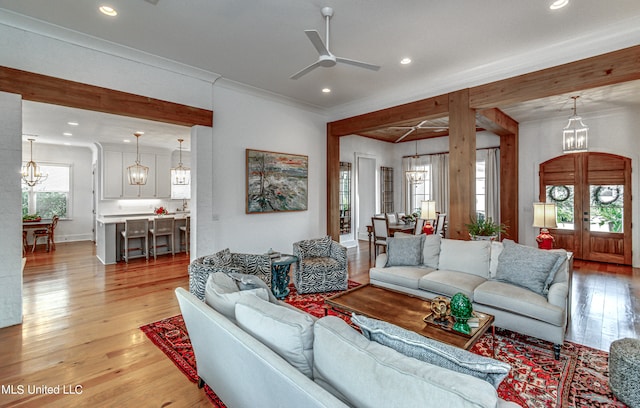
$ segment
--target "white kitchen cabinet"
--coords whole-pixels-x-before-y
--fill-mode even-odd
[[[114,151],[103,151],[103,199],[119,199],[123,197],[123,180],[122,176],[123,162],[123,153]]]
[[[171,162],[171,157],[168,153],[167,155],[158,154],[155,156],[156,164],[156,198],[170,198],[171,194],[171,182],[170,178]]]
[[[141,186],[129,184],[127,168],[135,163],[136,159],[136,152],[121,152],[105,150],[103,153],[103,199],[169,198],[171,193],[170,186],[170,154],[139,153],[139,164],[149,167],[147,183]]]

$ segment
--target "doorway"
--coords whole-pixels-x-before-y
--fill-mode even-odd
[[[632,225],[631,196],[631,159],[613,154],[585,152],[569,154],[554,158],[541,164],[539,173],[540,181],[539,201],[556,203],[558,228],[550,230],[555,239],[555,246],[573,252],[576,259],[630,265],[632,261],[632,240],[631,229]]]

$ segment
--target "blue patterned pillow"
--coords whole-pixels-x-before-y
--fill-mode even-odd
[[[499,385],[508,374],[511,368],[509,364],[490,358],[477,355],[463,349],[448,345],[444,343],[424,337],[412,331],[407,330],[386,322],[359,315],[352,314],[352,322],[360,327],[363,333],[368,339],[389,347],[407,356],[457,372],[474,376],[490,383],[497,389]]]
[[[560,254],[518,244],[511,240],[505,239],[503,242],[503,249],[499,256],[496,276],[496,280],[510,283],[523,287],[541,295],[546,295],[549,287],[556,273],[566,258]]]
[[[422,255],[423,251],[424,235],[412,235],[410,236],[404,236],[401,238],[387,238],[387,261],[386,266],[417,266],[422,264]]]

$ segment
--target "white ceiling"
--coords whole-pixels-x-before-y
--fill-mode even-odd
[[[336,113],[342,107],[377,99],[380,94],[433,95],[450,86],[457,86],[449,91],[485,82],[493,76],[512,75],[640,43],[640,0],[571,0],[567,8],[552,12],[548,6],[552,0],[190,0],[188,1],[110,0],[120,15],[110,19],[97,11],[99,1],[55,0],[0,0],[0,10],[19,19],[13,12],[92,37],[96,41],[107,41],[203,70]],[[324,39],[324,21],[319,9],[329,5],[336,11],[331,21],[331,50],[336,55],[380,65],[382,68],[376,72],[341,64],[332,68],[319,68],[295,81],[288,77],[317,60],[317,53],[303,31],[306,29],[317,29]],[[579,113],[619,107],[620,105],[640,106],[640,87],[638,82],[584,92]],[[564,116],[571,113],[569,94],[502,108],[520,122],[547,116]],[[25,104],[25,133],[41,134],[43,138],[62,133],[63,125],[47,123],[74,114],[39,109],[39,104]],[[78,114],[82,119],[75,119],[91,127],[77,132],[84,141],[90,137],[118,139],[130,136],[132,123],[116,124],[114,118],[100,114],[101,120]],[[178,127],[149,130],[165,133],[169,143],[184,131],[188,139],[188,130]],[[405,56],[413,59],[413,64],[400,65],[399,60]],[[332,93],[322,93],[321,88],[329,87]]]

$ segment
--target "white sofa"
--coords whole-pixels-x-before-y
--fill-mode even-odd
[[[184,289],[176,288],[176,294],[195,354],[200,386],[207,383],[228,407],[370,407],[391,406],[414,407],[444,406],[451,407],[517,407],[516,404],[499,399],[494,385],[475,377],[437,366],[407,356],[377,342],[371,341],[339,318],[332,316],[316,319],[296,309],[303,324],[290,324],[284,316],[290,315],[293,308],[278,301],[267,307],[270,302],[254,294],[242,297],[236,305],[236,323]],[[282,338],[284,332],[300,329],[311,318],[311,334],[303,329],[304,336],[312,335],[312,348],[296,355],[296,342],[290,338]],[[242,328],[248,324],[253,314],[255,326],[251,327],[252,334]],[[300,369],[299,364],[310,364],[311,372]],[[265,321],[275,322],[276,328],[263,325]],[[273,345],[264,335],[278,339]],[[276,307],[277,313],[269,312]]]
[[[572,266],[571,257],[563,250],[545,251],[516,244],[512,241],[505,240],[508,250],[501,242],[481,241],[468,241],[445,239],[435,235],[417,236],[401,234],[389,240],[387,252],[379,255],[373,268],[369,270],[370,283],[429,299],[441,295],[450,297],[459,292],[466,294],[472,302],[474,310],[494,314],[496,326],[546,340],[554,343],[554,352],[557,360],[563,342],[570,314],[570,301]],[[557,257],[555,273],[542,294],[522,286],[517,278],[510,277],[512,271],[527,279],[532,276],[544,277],[544,262],[551,262]],[[421,245],[420,259],[416,258],[415,249]]]

